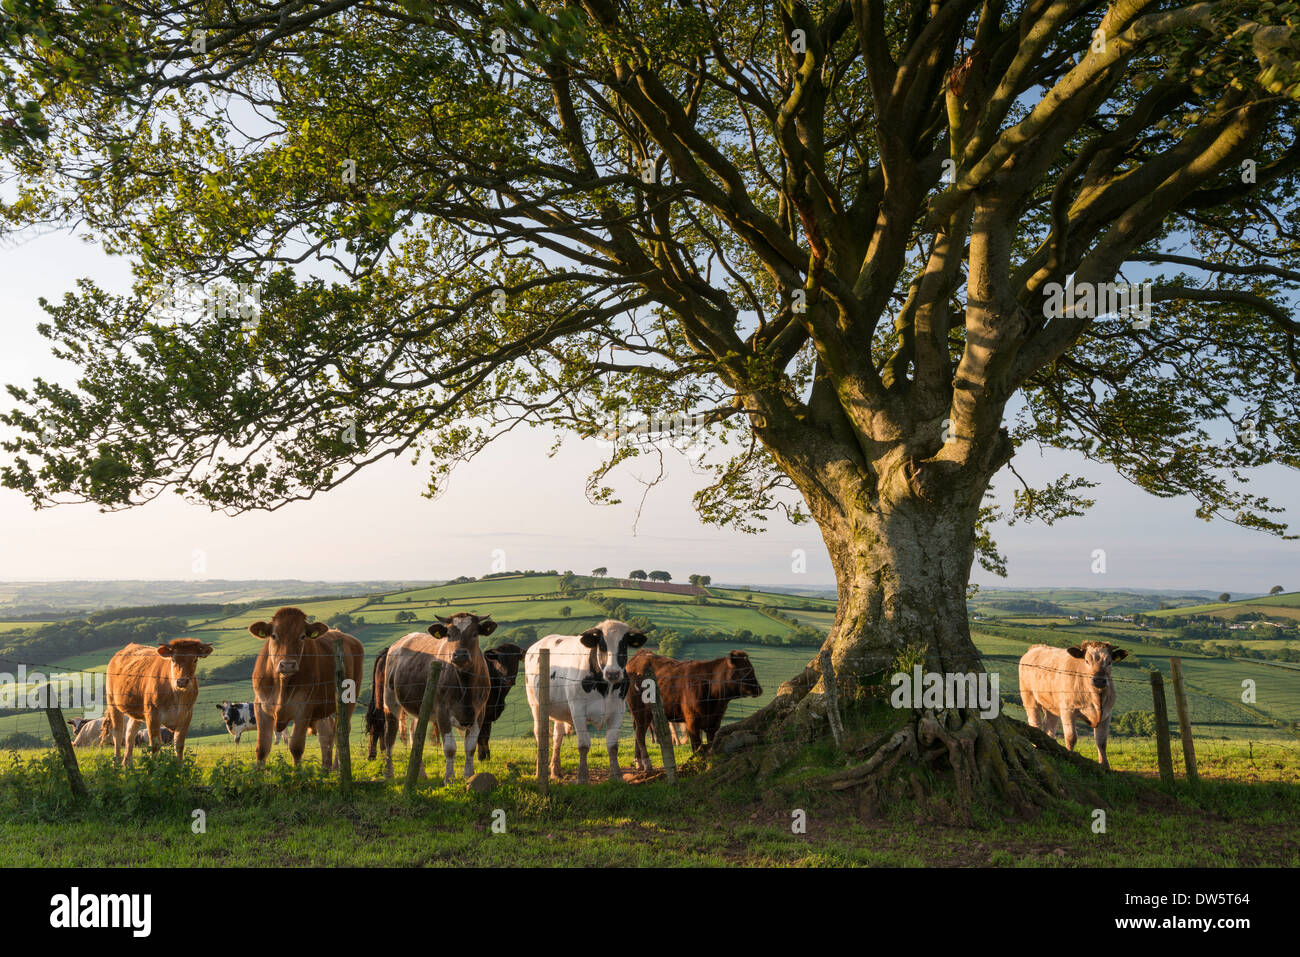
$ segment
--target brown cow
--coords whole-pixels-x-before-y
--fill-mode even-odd
[[[418,714],[432,663],[436,658],[444,663],[438,683],[435,712],[432,717],[431,731],[442,739],[446,764],[444,780],[449,783],[453,780],[456,745],[453,728],[463,728],[465,733],[465,778],[472,776],[478,737],[482,727],[491,688],[491,673],[479,643],[479,637],[491,634],[496,629],[496,622],[468,613],[461,613],[448,618],[437,616],[437,622],[429,626],[428,634],[410,633],[390,646],[386,658],[383,697],[386,719],[386,776],[393,777],[392,751],[396,736],[398,715],[404,711],[414,716]],[[427,777],[421,761],[420,777]]]
[[[729,701],[739,697],[755,697],[763,694],[747,652],[734,650],[726,657],[707,661],[679,661],[642,650],[628,662],[626,669],[632,683],[626,700],[633,717],[637,765],[644,771],[652,768],[644,737],[653,720],[652,706],[643,692],[642,681],[648,666],[652,666],[659,693],[668,722],[684,722],[693,751],[699,751],[706,734],[710,745],[722,723]]]
[[[334,747],[336,706],[334,648],[337,643],[343,643],[346,679],[352,681],[353,697],[346,702],[344,719],[350,722],[362,678],[364,650],[361,642],[353,636],[331,629],[323,622],[308,624],[306,614],[298,608],[286,607],[278,610],[270,622],[258,621],[249,626],[248,631],[265,642],[254,664],[253,681],[256,715],[258,766],[263,766],[271,750],[274,734],[293,722],[293,731],[289,741],[289,750],[296,767],[300,764],[309,725],[314,727],[320,743],[323,767],[338,767]]]
[[[1034,644],[1022,657],[1019,664],[1020,693],[1029,724],[1054,737],[1058,721],[1062,726],[1067,749],[1073,750],[1076,739],[1075,718],[1080,716],[1092,726],[1102,769],[1109,769],[1106,752],[1109,724],[1116,698],[1116,690],[1111,674],[1113,662],[1124,659],[1129,653],[1106,642],[1084,641],[1079,646],[1064,649]],[[1040,723],[1040,707],[1046,713]]]
[[[107,667],[105,724],[111,725],[114,744],[114,761],[120,759],[125,741],[125,764],[131,764],[138,725],[142,721],[147,728],[152,752],[156,755],[162,743],[162,726],[166,725],[174,730],[173,743],[178,762],[182,760],[186,735],[192,719],[193,706],[198,694],[198,680],[195,674],[198,660],[211,654],[213,647],[196,639],[179,638],[156,647],[132,643],[114,655]]]

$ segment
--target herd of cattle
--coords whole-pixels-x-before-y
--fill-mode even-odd
[[[425,633],[410,633],[379,652],[372,667],[373,687],[366,713],[371,758],[382,748],[387,776],[392,776],[392,754],[397,735],[413,728],[433,662],[442,662],[430,732],[443,743],[446,781],[453,780],[458,731],[463,734],[466,778],[474,774],[474,762],[490,760],[490,733],[523,666],[535,737],[554,729],[551,771],[559,776],[562,738],[574,732],[579,747],[578,781],[587,782],[590,728],[604,729],[612,780],[623,780],[618,762],[618,740],[626,709],[633,713],[638,767],[651,768],[644,738],[651,723],[650,696],[642,693],[646,668],[653,667],[668,720],[680,724],[696,750],[717,732],[730,699],[763,693],[747,655],[742,650],[712,661],[680,662],[644,651],[628,657],[647,637],[620,620],[606,620],[579,635],[550,635],[525,650],[510,642],[484,649],[479,642],[497,628],[491,617],[462,613],[436,620]],[[362,642],[321,622],[309,623],[301,609],[286,607],[247,629],[264,643],[252,667],[254,701],[218,704],[225,726],[237,743],[244,732],[255,732],[257,764],[264,764],[274,742],[284,737],[296,765],[300,763],[308,732],[317,735],[325,768],[338,766],[334,748],[336,711],[335,646],[341,644],[346,678],[359,688],[362,677]],[[115,758],[131,762],[135,744],[149,745],[155,753],[167,742],[181,758],[198,693],[197,663],[214,649],[197,639],[176,639],[156,648],[132,643],[108,663],[105,717],[75,728],[77,745],[112,740]],[[541,648],[550,649],[549,709],[542,715],[539,697]],[[356,704],[344,702],[344,720],[350,721]]]
[[[510,642],[484,649],[479,642],[498,627],[490,617],[460,612],[399,639],[378,654],[372,668],[373,687],[365,718],[371,758],[382,748],[387,776],[393,775],[393,745],[418,713],[433,661],[442,662],[430,732],[443,742],[446,782],[453,780],[458,730],[463,734],[465,778],[474,774],[474,760],[489,761],[491,728],[502,713],[522,663],[535,740],[553,732],[550,773],[561,775],[560,749],[567,733],[577,734],[579,783],[587,783],[591,728],[604,730],[611,780],[623,780],[618,759],[619,737],[626,709],[632,712],[637,768],[651,770],[645,735],[652,725],[652,695],[644,685],[650,668],[668,721],[683,724],[693,749],[698,750],[718,732],[730,700],[763,694],[752,664],[743,650],[709,661],[679,661],[639,650],[647,636],[620,620],[608,619],[577,635],[548,635],[525,650]],[[263,765],[275,741],[285,737],[295,765],[300,763],[308,731],[318,736],[324,768],[338,767],[334,749],[336,711],[335,648],[341,644],[345,677],[360,688],[364,649],[359,639],[309,619],[299,608],[285,607],[247,630],[264,642],[252,668],[253,702],[218,704],[226,726],[237,742],[244,731],[256,732],[256,760]],[[197,662],[213,652],[212,645],[182,637],[155,648],[133,643],[114,655],[108,666],[105,717],[74,727],[77,744],[113,740],[115,758],[130,763],[136,742],[154,750],[170,742],[181,759],[198,692]],[[1127,653],[1102,642],[1085,642],[1077,649],[1031,648],[1021,661],[1020,687],[1030,723],[1054,735],[1058,717],[1070,749],[1075,744],[1074,716],[1083,717],[1093,726],[1102,765],[1106,766],[1105,739],[1115,695],[1110,668]],[[549,650],[549,705],[545,714],[539,697],[541,650]],[[344,701],[344,719],[350,722],[356,703]]]

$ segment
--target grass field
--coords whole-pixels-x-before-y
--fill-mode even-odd
[[[0,806],[9,839],[0,843],[0,866],[522,866],[987,866],[1074,867],[1300,866],[1300,769],[1293,749],[1279,743],[1205,742],[1199,750],[1201,786],[1159,787],[1136,801],[1132,777],[1155,774],[1154,750],[1139,739],[1115,739],[1109,753],[1117,772],[1096,785],[1098,803],[1111,815],[1106,834],[1091,831],[1093,805],[1065,805],[1029,822],[982,816],[972,828],[927,822],[928,810],[905,801],[870,819],[848,797],[800,789],[810,772],[843,765],[830,753],[813,754],[763,788],[747,785],[719,788],[688,773],[675,788],[664,783],[575,785],[571,738],[564,752],[565,775],[544,799],[534,791],[531,740],[494,741],[490,769],[502,785],[487,796],[471,793],[459,777],[450,786],[431,781],[409,800],[354,746],[355,800],[346,805],[310,750],[299,774],[284,763],[280,746],[262,774],[247,767],[251,747],[200,746],[183,776],[167,754],[123,773],[101,756],[82,761],[93,802],[73,802],[60,766],[47,752],[14,752],[0,771]],[[791,831],[793,810],[807,814],[806,834]],[[601,777],[604,753],[593,747],[593,780]],[[194,810],[204,811],[206,830],[194,833]],[[435,774],[440,763],[425,753]],[[1091,754],[1086,738],[1079,751]]]

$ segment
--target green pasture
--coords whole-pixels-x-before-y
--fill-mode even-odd
[[[1207,615],[1212,617],[1231,618],[1243,613],[1260,612],[1267,616],[1300,619],[1300,592],[1291,592],[1270,596],[1266,596],[1223,603],[1218,602],[1204,603],[1182,607],[1151,612],[1152,616],[1163,617],[1184,615]]]
[[[301,772],[288,766],[284,746],[277,746],[264,772],[251,768],[252,744],[195,746],[184,770],[168,755],[140,758],[129,772],[112,767],[107,754],[82,756],[91,801],[72,801],[61,766],[48,751],[14,751],[0,763],[0,809],[9,839],[0,843],[0,866],[572,866],[950,866],[1089,867],[1300,866],[1300,763],[1295,749],[1267,739],[1198,741],[1199,787],[1157,783],[1153,744],[1139,739],[1112,739],[1108,749],[1115,773],[1085,779],[1109,813],[1106,833],[1092,831],[1094,801],[1068,803],[1027,821],[982,812],[974,828],[927,820],[928,810],[906,799],[867,817],[849,796],[804,788],[800,782],[843,766],[843,758],[827,748],[803,753],[771,781],[717,787],[709,778],[694,776],[686,747],[675,749],[684,774],[677,785],[607,783],[604,749],[594,746],[589,756],[594,784],[576,785],[573,739],[562,746],[562,773],[545,799],[536,793],[534,743],[528,738],[494,739],[492,760],[478,764],[501,782],[491,794],[475,795],[463,782],[463,754],[457,754],[455,781],[443,785],[441,750],[431,746],[424,752],[431,778],[409,799],[399,789],[408,749],[399,743],[395,749],[396,781],[385,780],[382,762],[365,760],[362,741],[353,736],[354,798],[343,802],[334,779],[320,770],[318,751],[309,746]],[[807,813],[806,833],[791,831],[791,807]],[[1140,778],[1153,788],[1138,800],[1133,785]],[[194,809],[204,811],[205,829],[195,834]],[[632,764],[628,746],[619,755],[625,770]],[[1086,736],[1077,749],[1095,757]]]

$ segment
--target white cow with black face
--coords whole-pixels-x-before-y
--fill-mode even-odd
[[[587,755],[591,745],[588,724],[605,730],[611,780],[622,781],[618,760],[618,741],[625,710],[628,679],[625,669],[630,650],[645,644],[646,636],[620,620],[609,619],[577,636],[549,635],[530,646],[525,657],[525,686],[534,721],[534,733],[538,740],[550,730],[549,723],[555,721],[550,773],[558,777],[560,773],[560,751],[567,725],[576,729],[579,754],[578,783],[588,783]],[[540,713],[538,699],[540,674],[539,651],[544,648],[550,649],[550,707],[547,716]]]

